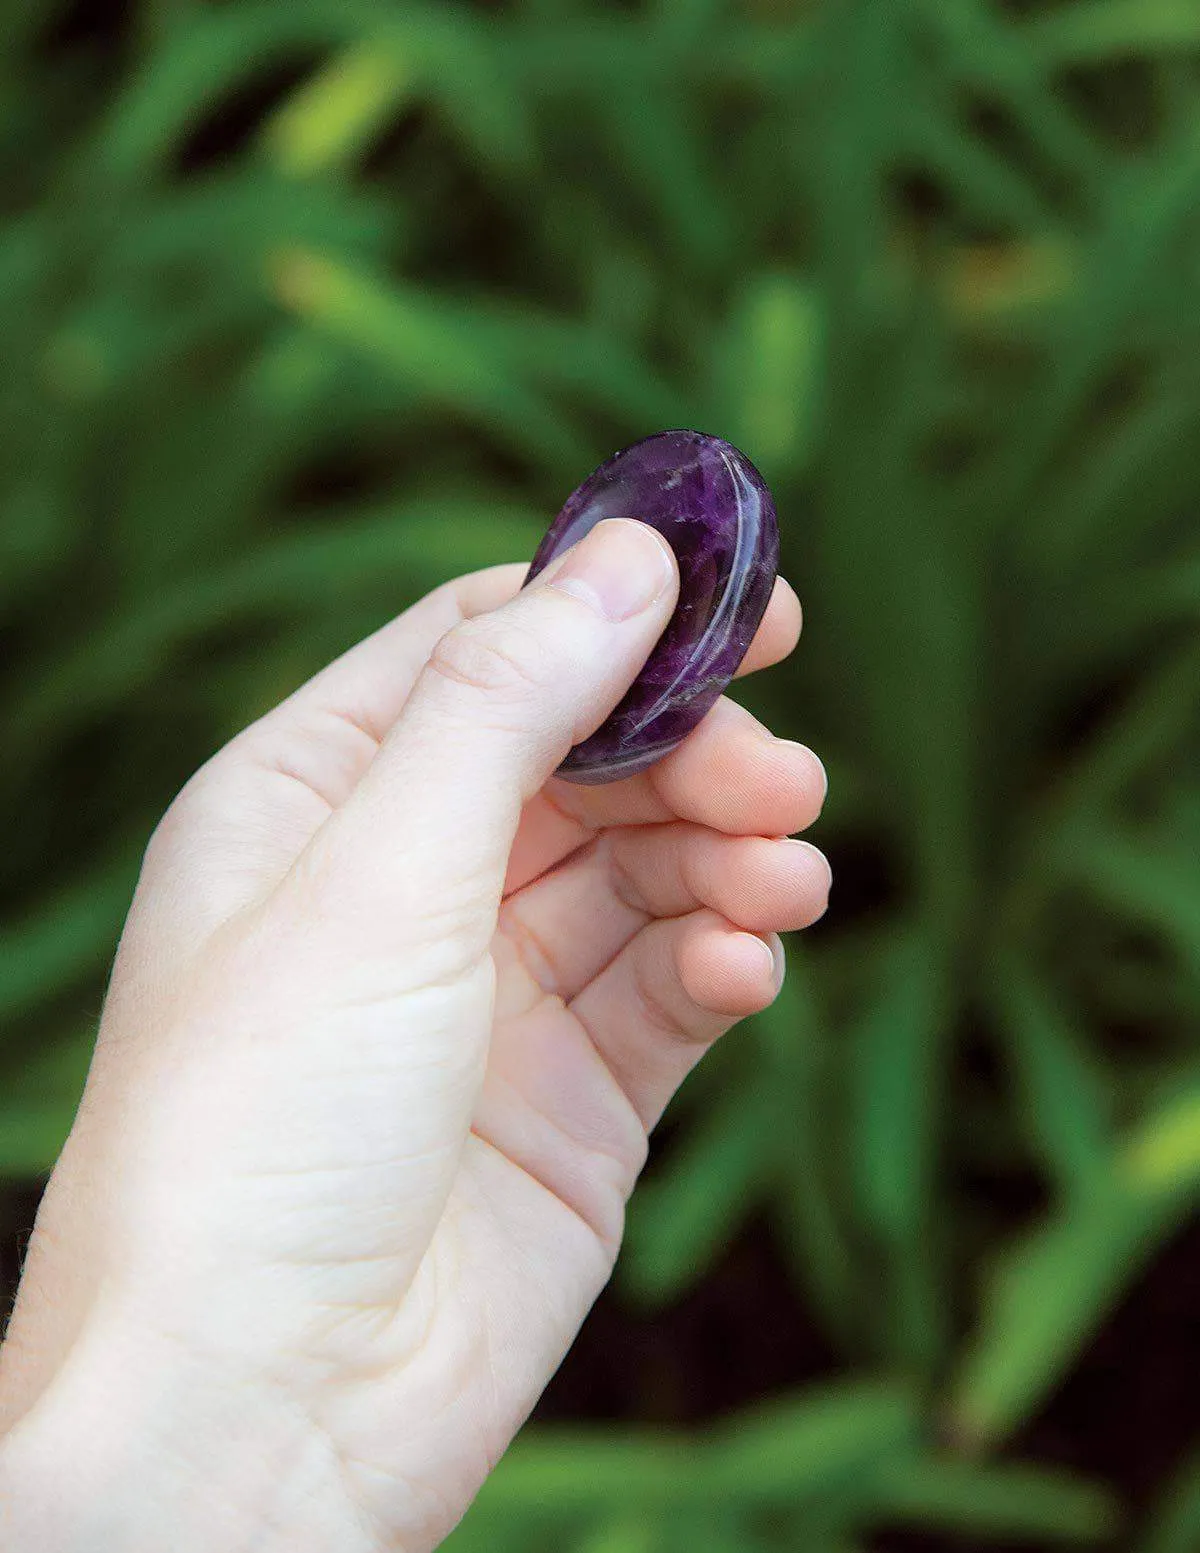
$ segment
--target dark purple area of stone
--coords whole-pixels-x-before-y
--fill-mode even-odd
[[[526,582],[605,518],[636,518],[655,528],[668,540],[679,562],[680,600],[667,627],[631,689],[603,725],[570,753],[557,774],[578,783],[599,784],[640,772],[678,746],[722,694],[745,655],[768,604],[778,567],[778,530],[773,502],[765,483],[750,461],[727,441],[693,431],[672,429],[647,438],[611,456],[571,495],[535,553]]]

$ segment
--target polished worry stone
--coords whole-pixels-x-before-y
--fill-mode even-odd
[[[666,629],[629,691],[600,729],[570,751],[558,774],[577,783],[600,784],[638,773],[677,747],[723,693],[746,653],[770,599],[778,564],[778,529],[772,498],[761,476],[747,458],[727,441],[690,430],[668,430],[644,439],[608,458],[569,498],[535,553],[526,582],[605,518],[636,518],[658,530],[669,543],[679,562],[681,596]]]

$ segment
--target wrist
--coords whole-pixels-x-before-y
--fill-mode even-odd
[[[281,1394],[222,1373],[162,1335],[114,1324],[89,1329],[26,1414],[0,1440],[0,1549],[37,1548],[42,1553],[180,1553],[306,1552],[336,1547],[364,1553],[369,1546],[347,1499],[336,1454],[324,1434]]]

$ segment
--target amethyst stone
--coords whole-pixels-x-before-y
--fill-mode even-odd
[[[647,438],[610,457],[570,496],[536,552],[526,582],[605,518],[636,518],[657,529],[670,544],[679,562],[681,589],[677,608],[633,686],[602,727],[570,752],[557,774],[578,783],[601,784],[638,773],[678,746],[725,690],[748,648],[768,604],[777,571],[779,542],[773,502],[765,483],[750,461],[728,442],[691,430],[669,430]]]

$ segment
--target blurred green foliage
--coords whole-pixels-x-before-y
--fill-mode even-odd
[[[678,1101],[671,1145],[636,1200],[620,1276],[627,1299],[662,1309],[697,1281],[750,1216],[767,1216],[795,1272],[798,1321],[817,1321],[843,1360],[844,1379],[726,1421],[708,1435],[534,1430],[511,1452],[452,1546],[610,1553],[844,1550],[882,1524],[1049,1544],[1111,1540],[1123,1511],[1104,1487],[994,1454],[1074,1367],[1093,1332],[1200,1196],[1200,10],[1188,0],[514,0],[496,5],[160,0],[118,6],[1,0],[0,185],[0,677],[6,841],[0,864],[0,1169],[12,1178],[45,1170],[65,1135],[86,1066],[103,979],[146,833],[181,781],[211,749],[330,656],[449,574],[528,553],[566,492],[612,448],[665,425],[696,425],[741,443],[777,491],[787,569],[808,607],[805,648],[746,692],[758,711],[827,756],[832,791],[819,834],[840,874],[828,920],[792,953],[786,996],[706,1065]],[[1198,1469],[1185,1465],[1144,1532],[1147,1553],[1198,1545]],[[998,1201],[1034,1178],[1041,1200],[1016,1235]]]

